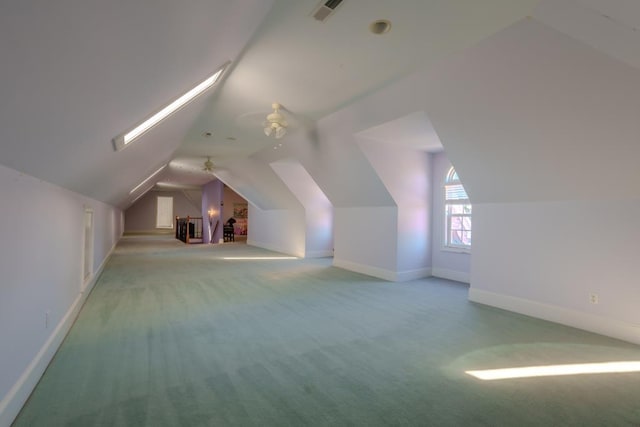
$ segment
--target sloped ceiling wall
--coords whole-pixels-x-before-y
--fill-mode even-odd
[[[544,0],[539,3],[533,12],[536,19],[619,60],[635,67],[640,68],[640,15],[640,2],[633,0]]]
[[[162,0],[95,2],[67,0],[62,3],[28,0],[3,2],[0,8],[0,57],[3,64],[0,82],[0,161],[7,166],[102,201],[122,206],[121,196],[169,159],[201,108],[204,99],[184,109],[169,122],[159,126],[130,148],[118,153],[113,152],[111,138],[129,129],[212,73],[225,61],[236,58],[273,3],[265,0],[221,1],[191,1],[188,8],[179,3]]]
[[[382,180],[397,205],[410,206],[423,206],[428,204],[430,196],[429,190],[430,180],[430,171],[428,165],[428,153],[424,151],[403,147],[399,141],[388,141],[384,142],[365,138],[358,138],[359,146]]]
[[[271,167],[300,202],[304,209],[306,226],[305,233],[305,256],[326,256],[332,254],[333,246],[333,207],[318,185],[300,163],[290,158],[271,163]]]
[[[219,171],[214,172],[220,179],[249,202],[262,210],[283,209],[304,209],[298,200],[282,181],[267,162],[265,162],[255,156],[247,158],[239,160]]]
[[[271,163],[271,166],[283,182],[307,210],[331,208],[331,204],[325,195],[313,180],[313,179],[299,163],[293,159],[285,159]]]
[[[640,202],[640,175],[637,163],[640,153],[640,70],[534,19],[526,19],[499,33],[430,72],[426,84],[427,111],[474,204],[472,261],[470,299],[476,301],[639,343],[637,297],[636,236],[640,235],[640,228],[634,219]],[[600,304],[589,303],[590,292],[600,295]]]
[[[458,171],[473,203],[639,197],[640,193],[640,175],[637,171],[640,146],[637,142],[640,129],[640,72],[534,20],[525,20],[494,36],[437,69],[430,77],[436,83],[428,86],[428,112],[451,160]]]
[[[357,136],[359,146],[381,179],[397,205],[397,223],[394,227],[397,231],[397,271],[420,271],[431,266],[431,232],[430,228],[431,214],[431,174],[429,156],[428,152],[412,147],[410,141],[403,141],[400,133],[388,140],[378,140],[365,137],[360,132]],[[364,132],[364,134],[371,135],[376,132]],[[427,143],[428,139],[424,137],[423,144]]]

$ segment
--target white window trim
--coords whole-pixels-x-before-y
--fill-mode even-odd
[[[443,250],[450,252],[469,253],[471,252],[471,245],[457,245],[449,243],[449,236],[450,222],[451,216],[447,214],[447,210],[446,206],[449,204],[471,204],[469,203],[445,203],[445,210],[444,214],[445,218],[445,226],[444,235]],[[464,217],[467,216],[472,218],[472,214],[461,214],[456,216]],[[474,229],[472,227],[471,231]]]
[[[157,196],[156,203],[156,228],[161,229],[173,229],[174,227],[173,208],[173,197],[161,196]],[[170,221],[167,223],[170,225],[163,225],[159,224],[160,220],[159,211],[158,211],[160,199],[171,199],[171,210]]]
[[[444,244],[441,248],[441,251],[446,252],[462,254],[470,254],[471,252],[471,248],[465,248],[454,246],[444,246]]]
[[[447,172],[445,179],[445,183],[443,187],[444,211],[444,237],[441,250],[443,251],[455,253],[464,253],[471,254],[471,245],[461,245],[451,244],[449,241],[451,219],[453,216],[448,214],[448,205],[472,205],[467,195],[467,199],[447,200],[447,187],[453,185],[461,185],[464,189],[464,187],[459,179],[447,182],[452,170],[456,171],[452,166]],[[470,214],[455,214],[455,216],[473,218],[473,212]],[[473,234],[473,225],[471,231]]]

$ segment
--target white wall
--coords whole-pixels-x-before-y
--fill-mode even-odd
[[[266,146],[264,154],[258,153],[248,158],[240,159],[231,164],[226,165],[224,169],[218,170],[214,173],[218,178],[251,204],[264,210],[277,209],[297,209],[301,207],[300,203],[270,166],[271,160],[266,155],[273,150]]]
[[[640,113],[640,71],[532,19],[518,23],[432,70],[427,77],[427,111],[473,203],[473,239],[470,299],[488,304],[640,343],[640,318],[637,262],[638,258],[640,179],[637,163],[640,153],[638,118]],[[589,295],[593,290],[601,296],[598,304],[589,304]]]
[[[215,173],[218,178],[240,196],[247,200],[249,209],[247,243],[256,246],[301,257],[305,257],[305,241],[306,235],[305,212],[302,205],[271,167],[268,155],[271,148],[266,146],[265,151],[245,159],[240,159]]]
[[[430,276],[432,272],[431,268],[432,264],[431,231],[430,219],[431,215],[431,207],[427,204],[420,206],[414,206],[410,207],[400,206],[397,209],[397,254],[396,281],[410,280]]]
[[[334,234],[333,225],[334,218],[333,207],[329,204],[322,204],[315,207],[311,207],[305,210],[306,231],[305,248],[305,256],[309,258],[314,257],[328,257],[333,256],[334,245],[333,232]]]
[[[359,146],[392,197],[397,207],[397,222],[395,226],[397,231],[396,280],[407,280],[429,276],[431,272],[431,227],[430,223],[431,185],[430,157],[427,152],[410,146],[404,142],[401,134],[397,133],[393,136],[384,135],[384,124],[376,126],[377,132],[365,131],[368,137],[363,137],[361,132],[357,138]],[[420,139],[423,134],[412,134],[413,138]]]
[[[149,191],[125,211],[125,231],[128,232],[173,232],[172,230],[160,229],[156,228],[157,202],[157,197],[173,197],[173,216],[187,217],[185,216],[197,217],[201,217],[201,211],[189,200],[185,196],[181,191]],[[201,206],[201,199],[196,200],[197,206]]]
[[[432,246],[433,250],[432,261],[432,273],[434,276],[470,283],[471,254],[445,248],[445,214],[444,191],[445,177],[452,165],[444,152],[432,154],[432,177],[433,187],[432,210]],[[475,222],[475,211],[472,221],[472,238],[473,242],[471,251],[476,252],[475,238],[476,220]]]
[[[283,160],[271,163],[271,167],[304,207],[306,227],[305,232],[305,257],[312,257],[333,256],[333,207],[326,196],[301,164],[293,159],[283,159]]]
[[[351,208],[334,208],[334,215],[335,220],[334,229],[334,241],[335,247],[333,265],[343,268],[392,281],[397,280],[397,226],[398,216],[396,207],[355,207]]]
[[[483,204],[473,206],[474,238],[471,300],[489,304],[631,341],[640,344],[640,283],[638,271],[638,243],[640,239],[640,199],[622,201],[573,201],[534,203]],[[590,303],[591,293],[598,294],[598,304]]]
[[[414,95],[411,86],[401,82],[401,89],[396,91],[397,87],[383,89],[318,121],[316,132],[310,133],[312,138],[299,138],[289,145],[283,153],[299,161],[334,206],[334,265],[343,268],[389,280],[404,280],[415,274],[426,275],[429,261],[428,252],[429,240],[423,235],[417,235],[401,230],[402,244],[398,243],[399,215],[412,215],[399,209],[390,191],[394,174],[401,173],[403,177],[408,173],[424,174],[424,169],[412,169],[419,160],[414,157],[406,170],[401,170],[396,164],[383,179],[371,159],[384,157],[395,150],[393,145],[384,147],[381,152],[373,148],[369,154],[358,143],[358,134],[373,127],[413,113],[417,110],[403,100],[405,94]],[[399,246],[403,248],[401,252],[402,266],[398,263]],[[418,253],[410,253],[411,248],[418,249]],[[423,239],[421,245],[412,239]],[[409,226],[407,220],[401,227]],[[428,176],[421,184],[428,181]],[[388,177],[389,187],[385,181]]]
[[[299,257],[305,257],[305,233],[306,227],[304,209],[295,209],[263,210],[249,203],[249,208],[248,219],[249,217],[248,229],[247,244]]]
[[[10,169],[0,165],[0,218],[0,270],[2,274],[0,285],[0,345],[1,349],[0,378],[0,426],[9,425],[31,392],[71,325],[110,252],[123,232],[123,216],[120,210]],[[83,232],[85,207],[93,210],[94,227],[93,276],[83,293]],[[48,325],[44,324],[48,312]]]

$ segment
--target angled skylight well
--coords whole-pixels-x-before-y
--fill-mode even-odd
[[[154,172],[129,192],[130,195],[134,193],[139,189],[141,188],[153,178],[161,172],[168,164],[169,163],[166,163],[163,165]]]
[[[131,130],[117,136],[113,139],[114,149],[117,151],[124,149],[134,141],[156,125],[186,105],[200,95],[212,87],[217,83],[230,62],[230,60],[224,64],[214,73],[203,81],[145,120]]]

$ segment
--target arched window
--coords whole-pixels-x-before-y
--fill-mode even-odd
[[[446,220],[445,247],[467,250],[471,249],[472,221],[472,207],[467,194],[454,168],[450,167],[445,179],[445,209]]]

